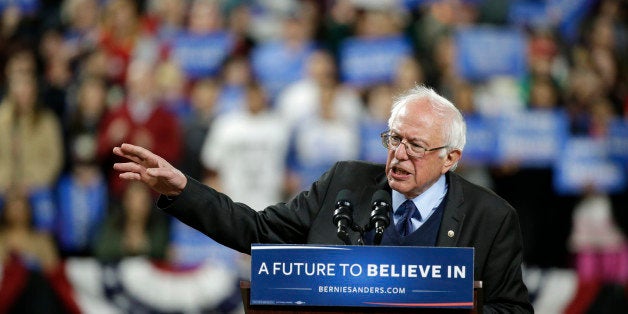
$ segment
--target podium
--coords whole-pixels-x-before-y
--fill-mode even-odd
[[[240,289],[245,312],[247,314],[304,314],[308,313],[312,314],[321,313],[332,314],[355,313],[383,314],[386,313],[433,313],[437,314],[441,313],[460,314],[465,313],[482,314],[482,281],[474,281],[474,304],[472,309],[419,308],[398,308],[376,307],[325,307],[319,306],[315,307],[309,306],[280,306],[258,305],[250,305],[250,281],[240,281]]]

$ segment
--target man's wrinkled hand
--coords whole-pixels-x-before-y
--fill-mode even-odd
[[[114,163],[113,169],[120,172],[119,177],[125,180],[134,180],[143,182],[155,191],[161,194],[169,196],[174,196],[179,195],[187,183],[187,177],[179,170],[174,167],[163,158],[142,147],[125,143],[118,147],[114,147],[113,153],[130,161],[127,162]]]

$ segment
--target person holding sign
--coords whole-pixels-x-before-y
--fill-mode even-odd
[[[142,147],[126,144],[113,148],[114,153],[130,161],[113,165],[121,179],[142,181],[161,195],[158,201],[158,207],[185,223],[197,229],[222,244],[244,253],[250,253],[252,243],[318,244],[342,244],[336,233],[336,225],[332,224],[337,196],[352,190],[353,221],[361,226],[369,222],[373,195],[384,193],[391,196],[390,224],[381,237],[381,245],[405,246],[475,247],[474,278],[483,282],[483,313],[532,313],[533,309],[529,301],[527,289],[522,279],[522,240],[518,217],[515,210],[504,200],[492,192],[469,182],[453,172],[462,155],[465,142],[465,121],[454,105],[428,87],[417,86],[399,97],[393,105],[387,131],[381,134],[382,143],[388,152],[385,166],[357,161],[339,161],[314,183],[308,191],[302,192],[286,203],[278,203],[257,211],[244,204],[235,202],[227,196],[188,177],[165,160]],[[366,234],[364,242],[368,244],[374,243],[372,234]],[[350,233],[348,239],[355,244],[356,236]]]

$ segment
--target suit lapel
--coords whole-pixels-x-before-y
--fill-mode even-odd
[[[465,211],[462,205],[464,198],[461,185],[457,174],[450,172],[446,174],[448,182],[448,191],[445,199],[447,203],[446,203],[437,240],[437,246],[446,247],[455,247],[458,242],[459,237],[461,233],[465,215]]]

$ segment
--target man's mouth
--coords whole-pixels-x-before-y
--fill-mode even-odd
[[[393,174],[400,176],[405,176],[410,175],[410,172],[407,171],[397,166],[393,166],[392,169]]]

